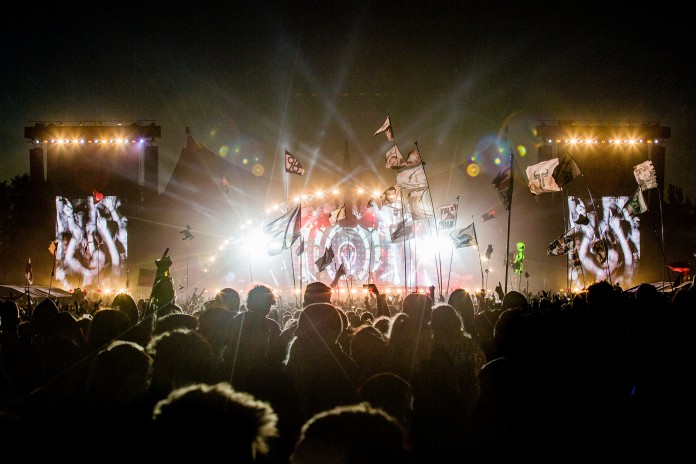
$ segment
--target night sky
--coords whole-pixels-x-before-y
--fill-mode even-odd
[[[384,189],[393,183],[393,174],[384,168],[384,154],[389,146],[384,136],[372,136],[390,114],[398,147],[406,154],[417,140],[429,174],[446,179],[434,193],[435,202],[444,203],[467,190],[466,165],[476,156],[487,185],[500,168],[491,154],[510,145],[520,157],[521,169],[538,161],[533,128],[543,120],[622,122],[658,122],[672,127],[672,137],[668,140],[665,184],[679,185],[692,200],[696,200],[693,165],[696,60],[695,39],[685,13],[663,2],[646,9],[635,4],[587,3],[529,5],[525,2],[376,2],[253,2],[228,2],[224,8],[197,4],[153,6],[118,4],[67,9],[65,3],[46,7],[28,2],[0,34],[4,44],[0,78],[0,155],[0,181],[29,172],[28,144],[23,130],[37,121],[75,123],[153,122],[162,127],[160,146],[160,189],[164,188],[184,143],[186,126],[199,141],[239,166],[263,165],[265,175],[283,179],[282,154],[286,148],[301,160],[308,172],[289,189],[326,188],[333,176],[347,146],[356,172],[353,181]],[[488,200],[471,209],[473,214],[490,206]],[[277,192],[269,192],[267,201],[276,201]],[[492,188],[485,195],[496,200]]]

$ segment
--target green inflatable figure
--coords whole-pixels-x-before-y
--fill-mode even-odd
[[[513,269],[516,274],[522,274],[523,270],[524,255],[525,245],[523,242],[517,242],[516,247],[517,251],[514,256]]]

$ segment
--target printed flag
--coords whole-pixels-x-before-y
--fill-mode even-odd
[[[487,221],[495,218],[495,210],[491,210],[482,214],[481,215],[482,222],[486,222]]]
[[[422,164],[415,167],[405,169],[397,174],[397,185],[403,190],[419,190],[428,188],[428,183],[423,166]]]
[[[506,210],[510,211],[511,200],[513,188],[513,184],[512,169],[509,167],[498,173],[498,174],[492,182]]]
[[[394,224],[390,225],[389,229],[390,231],[390,237],[391,243],[400,243],[409,240],[413,239],[415,236],[414,223],[410,218]]]
[[[455,247],[458,248],[473,246],[478,245],[475,236],[475,226],[472,222],[468,227],[459,229],[452,231],[449,235],[452,240]]]
[[[409,153],[405,159],[396,146],[395,146],[386,153],[386,167],[397,170],[401,170],[418,166],[423,164],[420,153],[417,147]]]
[[[346,212],[345,203],[344,205],[330,213],[329,222],[332,227],[337,225],[336,224],[341,220],[346,219]]]
[[[299,203],[291,208],[283,215],[267,224],[263,229],[269,240],[267,254],[272,256],[282,253],[283,250],[291,248],[292,244],[300,237],[301,227],[301,207]]]
[[[657,186],[657,182],[655,170],[652,161],[648,160],[638,165],[634,166],[634,176],[639,187],[642,191],[658,187]]]
[[[381,205],[388,205],[396,203],[400,198],[400,189],[398,185],[393,186],[388,188],[380,195],[379,200],[381,203]]]
[[[581,172],[574,159],[568,153],[564,156],[559,158],[559,166],[553,171],[553,176],[556,183],[561,188],[575,178],[579,176]]]
[[[314,262],[318,267],[318,271],[320,272],[326,269],[332,262],[334,258],[334,253],[333,248],[330,246],[326,248],[324,253],[319,259]]]
[[[435,216],[429,194],[429,189],[413,191],[408,193],[408,199],[409,209],[411,213],[412,219],[417,220],[421,219],[432,218]]]
[[[27,264],[25,268],[25,277],[29,286],[33,284],[33,276],[31,258],[29,258]]]
[[[396,169],[401,166],[405,165],[406,162],[397,146],[395,144],[391,149],[387,151],[385,155],[386,165],[384,165],[388,168]]]
[[[628,201],[624,204],[624,208],[632,215],[638,215],[648,210],[648,207],[642,193],[643,191],[639,188]]]
[[[380,133],[384,132],[386,136],[389,141],[393,141],[394,140],[393,133],[391,125],[390,117],[388,115],[384,123],[373,135],[374,136],[375,136]]]
[[[54,241],[51,241],[48,247],[48,251],[54,256],[55,256],[57,247],[57,240],[52,240]]]
[[[98,192],[96,189],[92,189],[92,193],[94,201],[94,204],[98,204],[102,199],[103,201],[104,196],[103,194]]]
[[[559,164],[559,158],[553,158],[553,159],[546,161],[527,167],[526,173],[530,190],[535,196],[543,193],[557,191],[561,190],[553,177],[554,170]]]
[[[305,170],[300,163],[299,160],[286,149],[285,152],[285,172],[293,174],[300,175],[300,176],[304,174]]]
[[[560,256],[566,254],[574,249],[575,243],[575,228],[571,228],[564,233],[551,243],[547,248],[547,255],[552,256]]]
[[[447,205],[439,206],[440,220],[438,226],[441,230],[445,230],[452,229],[456,226],[457,213],[458,209],[458,203],[457,202]]]
[[[338,287],[338,283],[341,277],[345,276],[346,274],[345,267],[344,263],[341,263],[341,264],[336,272],[335,276],[331,284],[330,285],[331,288],[335,288]]]

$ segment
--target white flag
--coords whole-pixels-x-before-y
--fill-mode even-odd
[[[406,169],[397,174],[397,185],[403,190],[419,190],[428,188],[428,184],[423,165],[418,165],[418,166]]]
[[[298,159],[287,150],[285,150],[285,168],[286,172],[299,175],[304,175],[305,170],[300,163]]]
[[[634,176],[638,185],[641,190],[645,190],[655,188],[657,187],[657,182],[655,170],[652,161],[648,160],[638,165],[634,166]]]
[[[429,188],[424,190],[418,190],[409,192],[408,197],[408,202],[411,215],[414,220],[429,218],[433,218],[435,216],[429,194]]]
[[[559,191],[561,190],[553,177],[553,171],[559,164],[559,158],[555,158],[550,160],[533,165],[526,168],[526,172],[529,187],[532,193],[536,195],[548,192]]]
[[[439,228],[443,230],[453,229],[456,225],[457,212],[458,208],[458,203],[454,203],[438,207],[440,215],[440,220],[438,224]]]
[[[459,229],[452,231],[449,235],[452,240],[455,247],[458,248],[473,246],[478,245],[475,236],[474,223],[471,223],[468,227]]]
[[[386,136],[389,141],[393,141],[393,135],[390,118],[388,115],[384,123],[373,135],[374,136],[375,136],[380,133],[384,132]]]
[[[405,165],[406,162],[397,146],[396,145],[386,152],[385,157],[386,163],[386,167],[395,169],[401,166]]]
[[[332,227],[336,225],[340,220],[346,219],[346,212],[345,203],[344,205],[330,213],[329,222]]]

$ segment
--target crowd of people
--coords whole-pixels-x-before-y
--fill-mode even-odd
[[[388,300],[373,284],[364,300],[338,301],[329,286],[316,281],[305,287],[301,303],[280,301],[271,286],[259,282],[245,292],[226,287],[208,300],[153,305],[121,292],[108,305],[62,304],[48,298],[29,308],[12,299],[0,302],[0,431],[2,455],[80,459],[179,459],[190,454],[238,462],[271,464],[344,463],[488,463],[530,459],[547,462],[658,457],[664,461],[688,456],[695,400],[693,374],[696,289],[692,284],[666,294],[646,283],[631,293],[599,280],[573,295],[504,293],[499,285],[493,298],[458,288],[436,302],[429,294],[411,293],[399,300]]]

